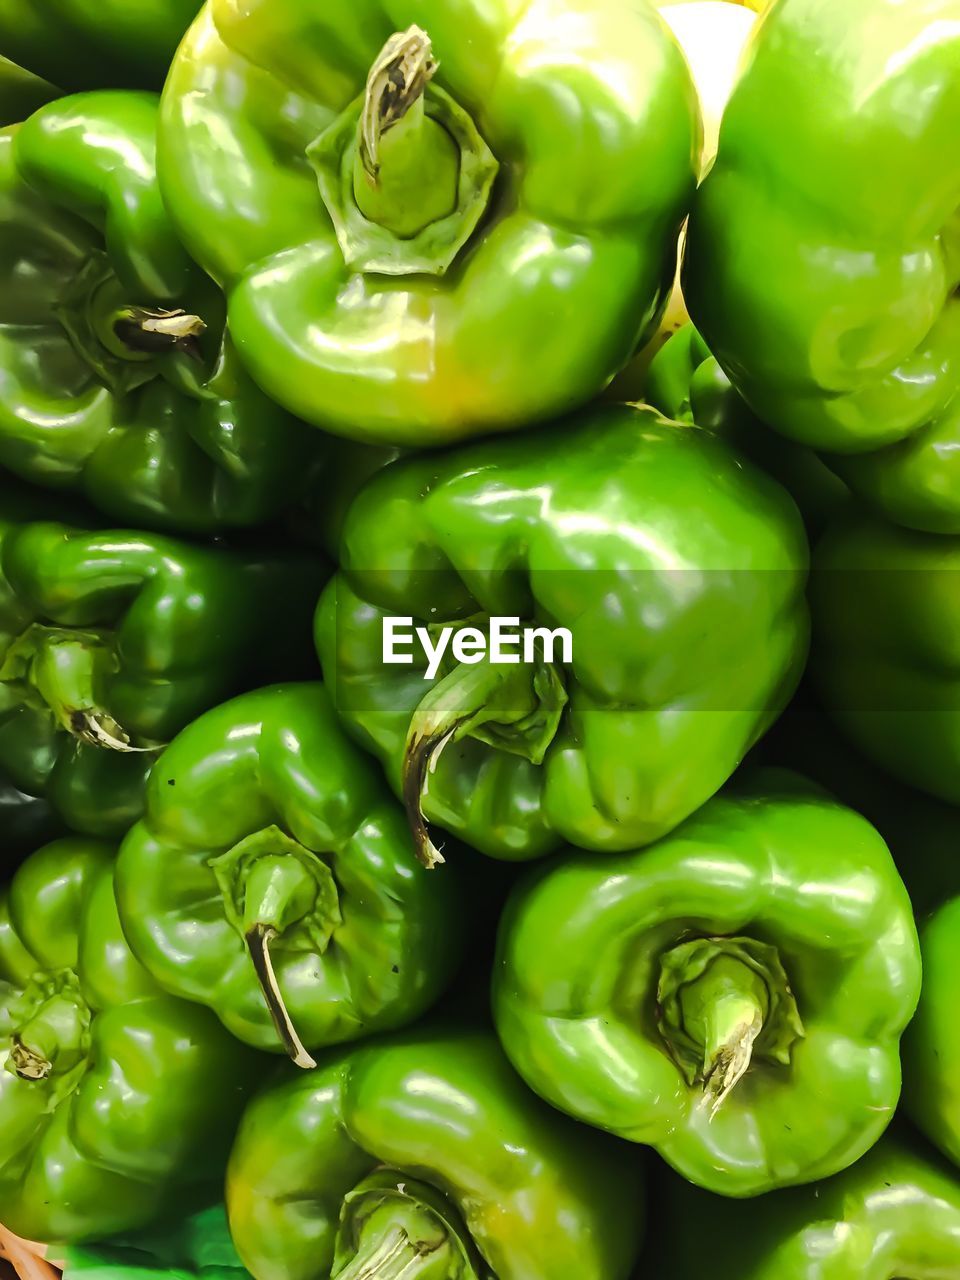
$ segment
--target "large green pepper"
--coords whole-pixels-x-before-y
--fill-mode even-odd
[[[887,1136],[855,1165],[830,1180],[764,1197],[761,1203],[734,1205],[673,1178],[666,1184],[658,1212],[658,1234],[646,1274],[672,1280],[876,1280],[950,1280],[960,1274],[960,1181],[949,1167],[907,1130]]]
[[[713,431],[781,483],[797,503],[811,536],[816,536],[845,499],[847,488],[812,450],[772,435],[746,405],[692,324],[685,326],[667,340],[648,366],[644,389],[644,399],[672,420],[692,423]]]
[[[905,1108],[910,1116],[934,1143],[956,1164],[960,1165],[960,1021],[956,1015],[960,998],[960,896],[955,896],[938,908],[922,926],[923,987],[916,1017],[908,1030],[904,1045]],[[960,868],[955,868],[955,885],[960,890]]]
[[[315,557],[286,551],[243,552],[194,546],[158,536],[126,531],[93,532],[51,521],[48,496],[0,491],[0,765],[23,792],[47,798],[72,829],[98,835],[122,835],[142,811],[144,779],[164,744],[200,712],[267,674],[301,662],[309,643],[310,613],[324,575]],[[22,519],[31,507],[35,519]]]
[[[231,330],[244,363],[267,392],[305,420],[356,439],[411,446],[450,441],[546,419],[588,401],[622,367],[654,324],[671,285],[679,225],[692,195],[699,149],[696,94],[679,47],[646,0],[493,0],[209,0],[176,57],[165,92],[160,139],[160,175],[165,198],[191,254],[228,292]]]
[[[688,230],[683,290],[693,320],[738,389],[767,424],[796,441],[828,452],[827,460],[853,489],[896,522],[935,532],[960,533],[960,148],[960,0],[793,0],[771,6],[755,33],[746,67],[725,112],[717,162],[698,193]]]
[[[0,1220],[19,1235],[52,1243],[99,1238],[142,1226],[174,1211],[216,1196],[236,1121],[260,1067],[255,1055],[236,1044],[206,1010],[163,994],[129,953],[121,931],[113,893],[113,851],[91,840],[69,839],[43,847],[18,870],[0,905]]]
[[[422,1030],[327,1055],[316,1072],[284,1075],[257,1097],[243,1118],[227,1171],[227,1205],[231,1231],[242,1260],[258,1280],[493,1280],[627,1280],[640,1245],[643,1211],[640,1164],[628,1148],[553,1113],[529,1093],[510,1068],[491,1035],[449,1028],[443,1031]]]
[[[47,82],[0,56],[0,128],[21,122],[40,107],[58,96],[59,91]]]
[[[916,1007],[920,989],[920,953],[911,904],[885,843],[868,822],[795,775],[772,771],[747,787],[714,798],[674,833],[649,850],[600,858],[578,855],[550,862],[517,889],[502,919],[493,995],[497,1031],[514,1065],[539,1094],[574,1116],[636,1142],[649,1143],[687,1179],[726,1196],[743,1197],[831,1175],[859,1158],[881,1135],[894,1114],[901,1086],[899,1040]]]
[[[957,699],[960,653],[960,538],[918,533],[851,511],[829,529],[817,549],[810,591],[816,636],[812,668],[827,711],[864,755],[905,782],[955,804],[960,802],[960,704]]]
[[[316,629],[323,667],[349,731],[384,762],[395,789],[404,795],[424,862],[437,858],[420,813],[494,857],[521,860],[549,852],[565,840],[586,848],[632,848],[661,836],[704,802],[724,783],[791,694],[805,656],[807,623],[803,592],[807,550],[797,511],[783,491],[704,430],[667,423],[650,409],[598,407],[553,429],[549,443],[541,432],[398,461],[373,478],[350,508],[341,541],[341,573],[322,598]],[[384,640],[391,615],[436,632],[439,626],[488,628],[490,616],[569,631],[573,655],[539,648],[532,662],[511,651],[516,666],[479,659],[456,663],[451,642],[434,678],[426,679],[427,658],[416,640],[407,666],[383,663]]]
[[[148,788],[146,818],[127,835],[118,863],[117,894],[125,929],[136,954],[168,991],[211,1006],[237,1037],[260,1048],[288,1052],[301,1067],[313,1065],[307,1050],[405,1024],[423,1012],[450,982],[468,938],[459,881],[427,876],[418,865],[400,806],[391,797],[376,766],[344,738],[325,689],[319,684],[292,684],[249,693],[207,713],[179,736],[155,767]]]
[[[34,484],[81,491],[111,518],[148,527],[200,532],[263,522],[295,502],[323,457],[324,439],[271,403],[243,372],[223,330],[223,296],[186,258],[163,208],[155,178],[155,144],[158,98],[153,94],[105,91],[64,98],[40,110],[18,129],[0,133],[0,462]]]
[[[765,745],[777,756],[814,765],[818,776],[874,823],[889,845],[908,890],[918,919],[927,916],[920,928],[923,980],[918,1009],[903,1038],[904,1093],[901,1105],[933,1143],[960,1165],[960,1037],[957,1032],[956,1008],[960,991],[960,899],[955,896],[960,888],[960,809],[910,790],[872,768],[841,739],[816,709],[792,707]],[[849,1270],[850,1280],[860,1280],[862,1272]],[[934,1269],[932,1280],[946,1273]],[[909,1270],[910,1277],[927,1273]],[[739,1272],[734,1280],[747,1280]],[[935,1248],[943,1247],[938,1236]]]
[[[75,0],[0,0],[0,52],[8,58],[68,90],[104,87],[160,89],[176,47],[203,0]]]

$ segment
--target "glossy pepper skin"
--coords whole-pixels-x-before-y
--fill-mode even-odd
[[[812,669],[821,698],[831,717],[864,755],[900,780],[951,803],[960,803],[960,709],[956,697],[960,656],[960,603],[956,589],[960,570],[960,538],[916,533],[851,510],[831,527],[818,546],[810,585],[815,634]]]
[[[650,363],[643,390],[643,399],[673,421],[691,422],[715,433],[783,485],[797,503],[811,537],[817,536],[846,499],[847,487],[812,450],[771,434],[741,398],[693,325],[687,325],[669,338]]]
[[[0,54],[68,90],[114,87],[160,89],[178,43],[200,7],[200,0],[140,0],[133,6],[126,0],[0,0]]]
[[[0,128],[21,122],[36,110],[59,95],[59,91],[53,86],[0,55]]]
[[[797,442],[825,451],[825,459],[866,501],[895,522],[933,532],[960,534],[960,158],[955,143],[960,126],[960,3],[956,0],[848,0],[794,0],[773,6],[762,18],[743,74],[725,111],[717,162],[698,193],[688,228],[683,288],[691,316],[736,387],[768,426]]]
[[[317,640],[325,675],[349,732],[382,760],[394,787],[405,796],[424,860],[435,857],[419,813],[490,856],[518,860],[536,857],[569,842],[588,849],[629,848],[648,843],[672,828],[718,790],[790,696],[805,657],[807,624],[803,592],[807,551],[799,516],[786,494],[706,431],[666,422],[649,408],[598,407],[553,428],[548,449],[540,432],[398,461],[368,483],[349,511],[339,547],[341,572],[323,595],[317,617]],[[385,619],[393,615],[423,626],[487,626],[491,616],[571,631],[572,663],[556,647],[531,664],[457,663],[451,647],[434,680],[425,680],[427,658],[414,641],[411,666],[382,663]],[[697,511],[697,519],[678,518],[679,503]]]
[[[639,1249],[644,1212],[640,1163],[625,1145],[575,1125],[534,1099],[509,1067],[492,1034],[448,1026],[441,1030],[421,1029],[326,1055],[315,1073],[287,1073],[260,1094],[244,1114],[227,1170],[227,1205],[231,1231],[241,1257],[256,1280],[352,1280],[373,1274],[386,1280],[488,1280],[627,1280]]]
[[[71,829],[95,835],[122,835],[142,811],[144,780],[163,746],[196,715],[268,673],[300,666],[309,645],[309,615],[325,573],[315,556],[282,550],[242,551],[196,546],[160,536],[121,530],[94,531],[53,521],[47,495],[11,489],[0,491],[0,766],[21,791],[47,799]]]
[[[960,1181],[948,1165],[906,1128],[886,1136],[853,1167],[825,1181],[764,1197],[760,1205],[732,1204],[673,1178],[665,1186],[657,1217],[661,1227],[649,1265],[653,1274],[676,1280],[698,1280],[706,1274],[718,1280],[891,1280],[947,1280],[960,1272]]]
[[[35,484],[82,493],[110,518],[150,528],[200,533],[262,523],[294,504],[321,464],[325,440],[270,402],[241,369],[223,326],[224,298],[186,257],[163,207],[155,175],[156,94],[105,91],[70,96],[39,110],[21,127],[0,133],[0,294],[0,463]]]
[[[135,1229],[215,1195],[237,1119],[260,1068],[256,1055],[236,1044],[206,1010],[163,994],[133,958],[121,933],[113,890],[113,850],[97,841],[73,838],[45,846],[25,861],[0,899],[0,1137],[0,1215],[6,1227],[31,1240],[71,1243]]]
[[[960,1036],[956,1015],[960,977],[960,897],[954,896],[939,906],[922,925],[923,988],[917,1014],[908,1031],[904,1044],[905,1109],[918,1126],[956,1165],[960,1165]],[[960,886],[960,874],[956,874],[954,882]]]
[[[168,991],[210,1006],[237,1037],[260,1048],[288,1053],[301,1065],[311,1065],[307,1049],[349,1040],[414,1020],[452,980],[466,940],[466,910],[458,878],[430,877],[418,866],[401,807],[392,799],[377,767],[343,736],[324,686],[310,683],[273,687],[246,694],[205,714],[179,736],[155,767],[149,784],[145,819],[126,836],[118,863],[117,892],[125,930],[136,954]],[[265,958],[271,957],[275,980],[262,974]]]
[[[533,5],[465,0],[397,4],[316,0],[209,0],[177,54],[164,94],[159,153],[163,195],[192,256],[225,288],[237,350],[258,383],[291,412],[338,435],[399,446],[442,444],[554,417],[589,400],[621,368],[656,321],[671,285],[678,227],[693,193],[699,144],[696,95],[681,51],[646,0],[539,0]],[[405,115],[399,124],[382,99],[392,74]],[[406,29],[397,53],[383,57],[385,41]],[[369,129],[357,133],[364,106]]]
[[[536,1092],[571,1115],[636,1142],[650,1144],[685,1178],[722,1195],[741,1198],[831,1175],[854,1162],[878,1140],[894,1114],[901,1087],[899,1040],[916,1007],[920,988],[919,947],[910,901],[885,844],[869,823],[796,775],[772,770],[745,788],[715,797],[673,834],[645,851],[599,858],[576,855],[547,863],[516,890],[501,922],[492,996],[497,1031],[512,1062]]]

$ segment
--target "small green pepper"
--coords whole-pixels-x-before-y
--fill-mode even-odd
[[[50,519],[59,505],[47,495],[5,484],[0,485],[0,767],[27,794],[46,798],[70,828],[94,835],[121,836],[142,811],[144,780],[163,746],[194,716],[261,677],[299,666],[309,654],[310,612],[326,573],[317,557],[284,549],[256,551],[196,546],[160,536],[121,530],[91,530]]]
[[[545,0],[524,4],[464,0],[209,0],[180,48],[165,89],[159,144],[163,196],[190,253],[228,292],[230,328],[241,357],[261,387],[299,417],[343,436],[406,447],[449,443],[554,417],[588,401],[612,378],[656,325],[673,279],[679,227],[693,192],[699,156],[697,97],[683,56],[665,24],[645,0]]]
[[[421,1014],[451,982],[468,940],[460,877],[428,877],[417,862],[401,806],[393,800],[376,766],[345,738],[322,684],[293,684],[251,692],[203,715],[181,734],[155,765],[148,787],[145,819],[127,834],[118,863],[117,890],[125,932],[140,959],[168,991],[210,1006],[237,1037],[260,1048],[287,1053],[301,1066],[313,1065],[308,1050],[405,1024]]]
[[[655,1149],[689,1180],[728,1197],[745,1197],[827,1176],[853,1163],[878,1140],[892,1118],[900,1092],[899,1038],[915,1010],[920,990],[920,953],[910,900],[883,839],[864,819],[795,775],[773,771],[709,801],[696,815],[652,848],[620,855],[576,855],[547,862],[516,890],[502,919],[493,991],[496,1026],[511,1061],[537,1093],[579,1119]]]
[[[960,1181],[950,1168],[907,1128],[885,1137],[854,1166],[826,1181],[766,1196],[759,1204],[732,1204],[671,1177],[657,1206],[659,1231],[644,1274],[671,1280],[863,1280],[951,1280],[960,1273]]]
[[[81,493],[112,519],[142,527],[200,533],[262,523],[293,505],[312,482],[324,459],[326,440],[270,402],[242,370],[224,328],[224,299],[187,257],[164,210],[156,180],[155,157],[158,97],[148,93],[105,91],[67,97],[44,107],[19,128],[0,132],[0,295],[0,463],[32,483]]]
[[[340,715],[355,739],[380,758],[397,793],[403,795],[424,863],[439,860],[425,818],[493,857],[521,861],[554,850],[565,841],[591,849],[631,848],[654,840],[676,825],[720,788],[789,699],[806,656],[807,626],[804,588],[807,551],[802,525],[790,497],[709,432],[667,422],[647,408],[595,407],[553,428],[548,449],[542,432],[401,459],[374,476],[350,508],[340,539],[340,573],[324,594],[317,615],[317,648]],[[494,661],[490,651],[459,661],[450,633],[472,626],[488,640],[494,616],[525,630],[534,650],[529,661],[514,640],[506,662]],[[392,618],[450,643],[432,675],[421,640],[411,639],[396,666],[383,661]],[[535,628],[568,630],[571,650],[539,648]],[[678,518],[680,508],[696,510],[696,519]]]
[[[793,0],[773,5],[757,26],[740,79],[725,110],[717,160],[697,194],[688,227],[682,287],[691,316],[738,391],[771,429],[819,451],[849,486],[886,518],[922,531],[960,534],[960,147],[960,0]]]
[[[442,1030],[423,1029],[326,1054],[315,1073],[284,1073],[250,1105],[241,1124],[227,1170],[227,1204],[231,1232],[242,1259],[256,1280],[533,1280],[628,1280],[639,1248],[644,1219],[641,1165],[627,1146],[575,1124],[540,1103],[515,1076],[491,1034],[449,1027]]]
[[[0,903],[0,1220],[17,1235],[48,1242],[72,1243],[136,1229],[216,1195],[237,1119],[261,1069],[255,1054],[236,1044],[207,1011],[164,994],[132,957],[121,931],[113,890],[113,850],[92,840],[68,839],[40,848],[21,866]]]

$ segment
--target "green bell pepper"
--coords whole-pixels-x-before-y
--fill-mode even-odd
[[[907,1033],[904,1043],[905,1110],[926,1136],[956,1164],[960,1166],[960,1025],[956,1016],[960,994],[960,896],[955,896],[940,906],[922,925],[923,988],[916,1016]],[[960,889],[960,869],[955,869],[955,885]]]
[[[105,87],[160,89],[178,43],[200,7],[202,0],[131,0],[0,0],[0,50],[7,58],[68,90]]]
[[[396,791],[404,796],[421,857],[428,866],[439,860],[423,817],[494,857],[523,861],[569,843],[592,849],[635,848],[669,831],[719,789],[790,697],[806,655],[807,623],[803,596],[807,551],[800,519],[787,495],[706,431],[668,423],[647,408],[599,406],[553,429],[548,449],[540,432],[397,461],[371,480],[348,512],[340,549],[341,572],[320,600],[316,635],[325,676],[349,731],[384,763]],[[383,663],[384,641],[392,616],[416,623],[435,636],[439,627],[487,629],[491,616],[570,633],[572,656],[544,645],[514,665],[492,661],[490,653],[455,662],[452,643],[432,679],[424,651],[406,652],[408,666]],[[678,502],[697,516],[678,520]]]
[[[0,133],[0,463],[35,484],[81,492],[111,518],[144,527],[201,532],[264,522],[297,501],[323,460],[324,438],[271,403],[242,370],[223,327],[224,298],[187,258],[164,211],[154,173],[158,98],[153,94],[103,91],[64,98],[42,109],[20,128]]]
[[[656,1149],[684,1178],[736,1199],[831,1175],[854,1162],[878,1140],[894,1114],[901,1088],[899,1040],[917,1005],[921,975],[919,945],[909,898],[883,839],[866,821],[796,775],[771,771],[748,786],[716,797],[671,835],[649,850],[602,857],[575,855],[548,863],[517,888],[502,919],[492,992],[497,1031],[512,1062],[540,1096],[581,1120]]]
[[[794,0],[773,6],[758,26],[745,69],[725,112],[718,158],[696,198],[688,232],[682,287],[692,318],[736,387],[768,426],[801,443],[827,452],[826,460],[859,495],[892,520],[921,530],[960,534],[960,149],[960,3],[956,0],[843,0]]]
[[[0,128],[21,122],[36,110],[59,95],[59,90],[0,55]]]
[[[851,510],[827,531],[816,550],[810,591],[815,633],[812,671],[828,714],[866,757],[906,783],[954,804],[960,803],[960,706],[957,696],[960,661],[960,538],[913,532]]]
[[[685,326],[667,340],[649,364],[644,385],[644,399],[668,418],[697,425],[714,432],[784,486],[797,503],[811,537],[817,536],[846,499],[847,487],[812,450],[772,435],[746,405],[692,324]]]
[[[144,781],[161,748],[197,714],[257,680],[304,661],[310,633],[310,613],[325,575],[316,557],[284,550],[242,551],[201,547],[131,531],[92,531],[51,521],[49,496],[0,489],[0,766],[20,790],[48,800],[70,828],[94,835],[122,835],[142,811]]]
[[[671,1178],[658,1209],[659,1231],[648,1274],[679,1280],[833,1280],[951,1280],[960,1273],[960,1182],[950,1168],[909,1131],[886,1136],[852,1168],[826,1181],[764,1197],[760,1205],[730,1203]]]
[[[48,1242],[71,1242],[98,1238],[137,1228],[217,1194],[236,1121],[261,1067],[256,1055],[238,1046],[207,1011],[164,994],[132,957],[121,932],[113,890],[113,852],[91,840],[68,839],[44,847],[23,863],[0,901],[0,1221],[19,1235]]]
[[[237,1037],[257,1047],[287,1053],[301,1066],[313,1066],[308,1050],[405,1024],[423,1012],[451,982],[466,942],[465,907],[458,880],[426,876],[418,866],[400,806],[392,799],[375,764],[344,738],[325,689],[319,684],[290,684],[249,693],[207,713],[182,733],[156,764],[149,783],[145,818],[126,836],[118,862],[117,893],[125,931],[138,956],[167,991],[209,1005]]]
[[[32,850],[62,834],[62,825],[46,800],[23,793],[4,772],[0,769],[0,866],[7,870],[15,865],[20,855]]]
[[[192,256],[227,290],[232,337],[255,380],[278,402],[311,423],[356,439],[403,446],[438,444],[547,419],[587,401],[609,381],[654,326],[672,283],[678,231],[693,192],[699,150],[697,97],[681,51],[647,0],[539,0],[531,5],[509,0],[403,0],[209,0],[174,60],[164,97],[159,148],[163,195]]]
[[[473,1280],[627,1280],[640,1245],[643,1214],[641,1169],[632,1151],[613,1140],[576,1125],[546,1108],[517,1080],[491,1034],[448,1027],[442,1031],[424,1029],[327,1055],[315,1073],[284,1074],[252,1102],[242,1120],[227,1171],[227,1205],[231,1231],[241,1258],[258,1280]]]

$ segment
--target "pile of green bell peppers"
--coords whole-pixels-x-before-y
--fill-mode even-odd
[[[960,1271],[960,14],[953,0],[0,0],[0,1259],[23,1280],[852,1280],[955,1280]]]

